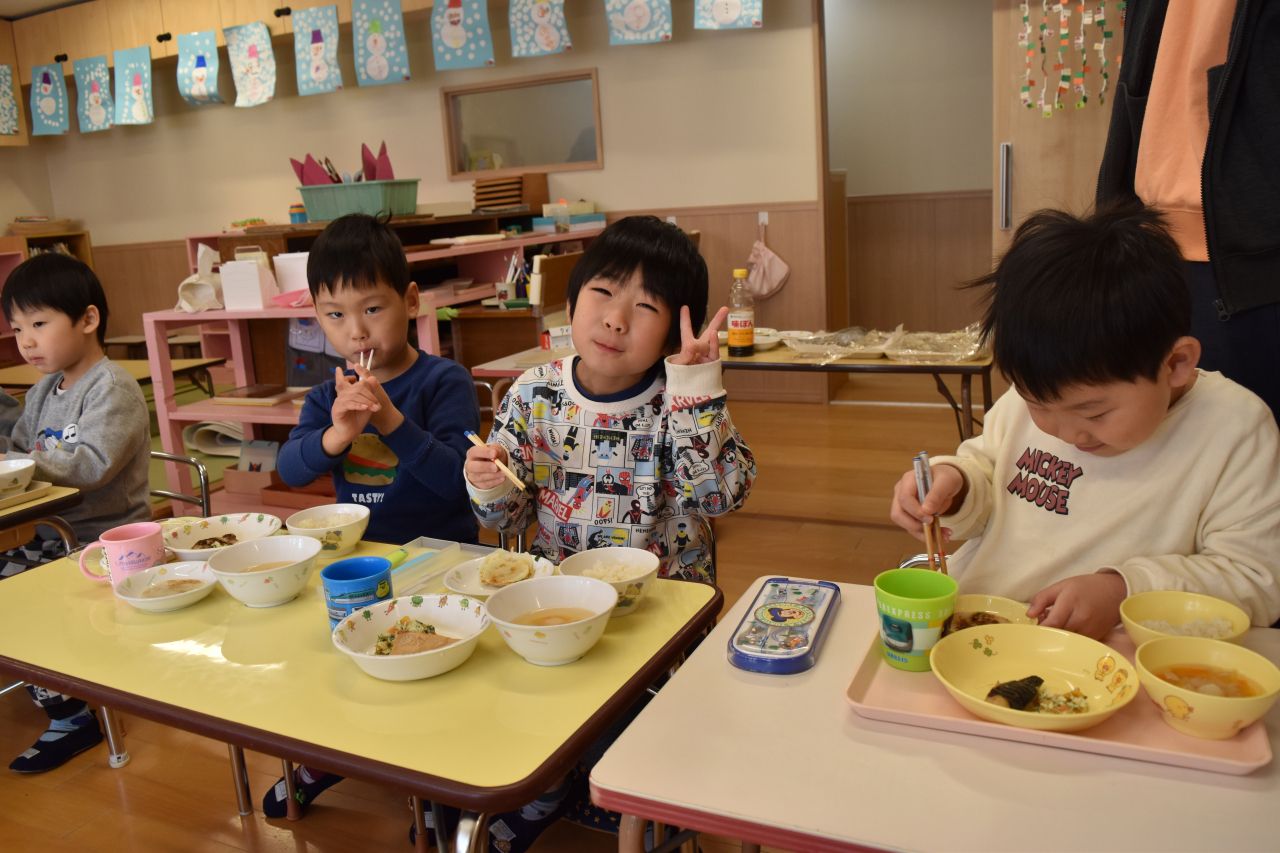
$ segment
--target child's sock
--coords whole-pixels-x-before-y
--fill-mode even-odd
[[[542,794],[536,799],[518,810],[493,816],[488,823],[490,850],[505,853],[521,853],[529,849],[546,828],[556,821],[566,808],[569,794],[573,784],[573,777],[570,773],[555,788]]]
[[[344,778],[338,775],[327,773],[299,765],[294,770],[295,797],[301,814],[305,814],[307,807],[319,794]],[[264,796],[262,803],[264,816],[270,818],[282,818],[287,816],[287,793],[285,780],[282,776],[277,782]]]
[[[10,763],[9,768],[17,773],[40,773],[59,767],[76,755],[100,743],[103,737],[93,712],[87,708],[68,718],[51,720],[49,728],[37,740],[34,744]]]

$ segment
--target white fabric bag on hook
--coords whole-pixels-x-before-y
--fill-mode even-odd
[[[768,247],[765,241],[766,235],[766,225],[760,224],[758,228],[758,237],[754,243],[748,260],[749,270],[746,287],[755,299],[766,299],[774,295],[786,283],[790,272],[789,265]]]

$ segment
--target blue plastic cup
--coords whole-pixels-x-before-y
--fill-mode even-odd
[[[393,597],[391,575],[392,561],[382,557],[364,556],[339,560],[323,568],[321,572],[321,578],[331,629],[353,612]]]

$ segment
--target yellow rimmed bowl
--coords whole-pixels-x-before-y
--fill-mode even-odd
[[[1130,661],[1104,644],[1078,634],[1037,625],[1012,623],[989,625],[957,632],[941,639],[932,649],[930,661],[933,673],[960,705],[982,719],[1017,727],[1048,731],[1080,731],[1100,724],[1132,701],[1137,693],[1137,676]],[[986,696],[997,683],[1015,681],[1034,675],[1043,679],[1042,693],[1059,695],[1078,688],[1087,698],[1088,710],[1082,713],[1056,714],[1006,708],[988,702]]]
[[[1250,619],[1246,612],[1232,603],[1207,595],[1183,591],[1160,590],[1134,594],[1126,598],[1120,606],[1121,619],[1127,633],[1136,646],[1155,639],[1172,636],[1209,638],[1233,642],[1239,639],[1250,627]]]
[[[981,594],[963,594],[957,596],[952,617],[945,634],[971,627],[988,627],[984,625],[967,625],[960,621],[962,617],[971,618],[976,614],[992,614],[1004,621],[993,624],[1013,623],[1018,624],[1037,624],[1036,620],[1027,615],[1028,604],[1004,597]]]
[[[1135,663],[1139,679],[1147,694],[1160,710],[1163,721],[1184,734],[1207,739],[1223,739],[1231,737],[1267,713],[1280,695],[1280,668],[1263,656],[1236,644],[1212,639],[1189,637],[1162,637],[1145,643],[1135,653]],[[1210,695],[1173,684],[1156,675],[1172,666],[1209,666],[1243,675],[1258,685],[1262,692],[1257,696],[1237,697]]]

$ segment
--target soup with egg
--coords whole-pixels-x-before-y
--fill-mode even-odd
[[[512,621],[516,624],[542,627],[560,625],[584,620],[592,617],[596,614],[584,608],[565,607],[557,608],[542,608],[523,614]]]
[[[1169,666],[1154,673],[1157,677],[1178,687],[1207,695],[1237,698],[1259,696],[1264,692],[1261,685],[1236,671],[1209,665],[1179,665]]]

